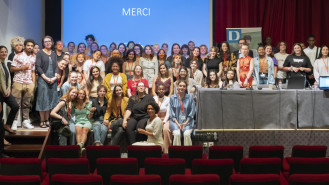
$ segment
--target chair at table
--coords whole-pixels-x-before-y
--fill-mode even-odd
[[[90,145],[86,147],[86,151],[87,157],[89,161],[90,167],[90,172],[94,172],[94,171],[96,167],[96,160],[99,158],[121,158],[120,147],[119,145],[112,145],[96,146]]]
[[[161,177],[158,175],[112,175],[110,182],[111,182],[111,185],[161,185]]]
[[[128,155],[129,158],[137,158],[139,168],[143,168],[144,166],[144,160],[149,157],[156,158],[161,158],[162,156],[162,150],[161,146],[139,146],[131,145],[127,147]]]
[[[209,159],[233,159],[234,163],[234,168],[238,173],[240,165],[240,161],[243,157],[243,146],[213,146],[209,147]]]
[[[52,185],[102,185],[102,177],[99,175],[80,175],[62,174],[56,174],[52,176]]]
[[[136,158],[100,158],[96,160],[96,162],[97,174],[102,176],[104,185],[108,185],[110,181],[111,176],[116,174],[129,175],[137,175],[138,173],[138,162]]]
[[[162,185],[168,184],[170,175],[177,174],[185,174],[185,160],[183,159],[169,158],[146,158],[145,161],[145,174],[150,175],[160,175],[161,177]]]
[[[218,175],[214,174],[204,174],[200,175],[171,175],[169,179],[170,183],[170,185],[219,185],[220,183],[220,178]]]
[[[169,155],[168,153],[169,158],[182,158],[185,160],[186,164],[186,168],[191,168],[193,159],[202,159],[203,155],[203,147],[199,145],[194,145],[196,146],[169,146]]]
[[[0,175],[0,185],[40,185],[40,176],[36,175],[28,175],[16,176],[12,176]]]
[[[215,174],[219,175],[220,179],[220,184],[223,185],[229,184],[229,179],[230,177],[233,173],[233,169],[234,161],[231,159],[194,159],[192,162],[192,168],[191,170],[192,174]]]
[[[276,174],[233,174],[230,178],[230,185],[280,185],[280,176]]]

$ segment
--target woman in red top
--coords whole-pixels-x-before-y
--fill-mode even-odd
[[[238,81],[241,88],[248,88],[252,86],[252,83],[253,79],[252,74],[254,66],[254,62],[252,57],[248,56],[249,48],[249,46],[247,45],[243,45],[241,49],[242,53],[244,56],[242,57],[238,60],[237,67]]]
[[[147,81],[143,76],[143,70],[141,66],[140,65],[136,65],[134,69],[133,79],[128,80],[127,84],[128,92],[128,97],[130,97],[135,94],[137,86],[137,85],[139,82],[143,82],[146,88],[145,90],[148,95],[148,91],[149,85]]]

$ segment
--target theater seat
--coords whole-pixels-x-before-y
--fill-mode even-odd
[[[234,163],[234,167],[235,171],[239,171],[240,165],[240,161],[243,157],[243,146],[213,146],[209,147],[209,159],[233,159]]]
[[[80,156],[79,151],[80,153],[80,149],[78,145],[68,145],[64,146],[56,145],[46,145],[45,148],[45,155],[46,159],[51,158],[79,158]]]
[[[276,174],[235,174],[230,177],[230,185],[280,185],[280,176]]]
[[[36,175],[28,175],[16,176],[12,176],[0,175],[0,185],[40,185],[40,176]]]
[[[161,177],[158,175],[112,175],[111,180],[111,185],[161,185]]]
[[[137,158],[139,168],[144,168],[144,160],[149,157],[156,158],[161,158],[162,156],[162,150],[161,146],[139,146],[131,145],[127,147],[128,155],[129,158]]]
[[[111,176],[116,174],[131,175],[137,175],[138,173],[138,163],[136,158],[100,158],[96,160],[97,174],[102,176],[104,185],[108,185],[110,181]]]
[[[249,158],[274,158],[276,157],[281,159],[282,161],[284,154],[284,147],[280,145],[276,145],[274,146],[250,146],[249,149]]]
[[[13,176],[22,175],[36,175],[41,176],[41,160],[37,158],[4,158],[0,159],[0,174],[3,175]]]
[[[292,157],[308,157],[312,158],[317,157],[326,157],[327,146],[323,145],[294,145],[292,149]]]
[[[220,178],[218,175],[214,174],[204,174],[200,175],[171,175],[169,179],[170,183],[170,185],[219,185],[220,183]]]
[[[78,175],[60,174],[56,174],[52,176],[52,184],[50,185],[102,185],[102,177],[99,175]]]
[[[295,174],[328,174],[329,172],[329,158],[301,158],[297,157],[295,158],[291,158],[289,162],[290,162],[290,169],[289,173],[290,175]]]
[[[145,161],[145,174],[148,175],[160,175],[162,183],[160,184],[168,184],[170,175],[177,174],[185,174],[185,160],[183,159],[169,158],[146,158]]]
[[[329,174],[293,174],[295,175],[291,175],[288,180],[289,181],[289,185],[324,185],[328,185],[329,183]]]
[[[279,158],[242,158],[240,162],[240,173],[243,174],[278,174],[279,176],[281,169],[281,159]]]
[[[229,182],[230,175],[234,174],[233,173],[233,169],[234,161],[231,159],[194,159],[192,162],[192,168],[191,170],[192,174],[216,174],[220,176],[220,184],[223,185],[227,185]]]
[[[203,155],[203,147],[199,145],[194,145],[196,146],[169,146],[169,158],[182,158],[185,160],[186,164],[186,168],[191,168],[193,159],[202,159]]]
[[[96,160],[99,158],[121,158],[120,147],[119,145],[112,145],[98,146],[94,146],[90,145],[86,147],[87,159],[89,160],[90,170],[91,173],[94,172],[94,171],[96,167]]]

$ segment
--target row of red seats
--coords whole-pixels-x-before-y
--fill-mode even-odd
[[[230,177],[230,185],[245,185],[249,184],[266,185],[280,185],[280,176],[273,174],[263,174],[259,175],[255,174],[251,175],[241,174],[235,174]],[[52,179],[52,185],[102,185],[103,183],[102,177],[99,175],[89,175],[55,174]],[[203,175],[171,175],[169,179],[169,184],[172,185],[220,185],[220,179],[218,175],[212,174],[205,174]],[[110,181],[111,185],[161,185],[161,177],[158,175],[113,175]],[[289,184],[292,185],[324,185],[329,184],[329,174],[300,174],[296,175],[292,175],[289,179]],[[0,185],[6,185],[10,184],[21,185],[40,185],[40,177],[36,175],[14,176],[8,176],[0,175]]]

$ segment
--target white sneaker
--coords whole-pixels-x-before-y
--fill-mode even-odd
[[[14,120],[12,124],[11,129],[15,131],[17,130],[17,126],[18,122],[17,120]]]
[[[22,123],[23,128],[32,129],[35,127],[31,124],[30,120],[24,120]]]

